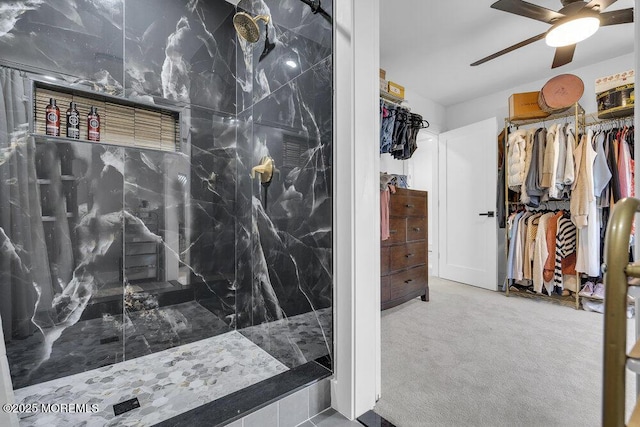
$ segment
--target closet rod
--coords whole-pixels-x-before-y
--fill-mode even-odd
[[[410,111],[411,109],[408,107],[400,103],[389,100],[383,97],[380,97],[383,101],[385,103],[400,107],[402,108]]]
[[[586,126],[605,125],[611,123],[626,123],[630,121],[633,126],[634,115],[625,116],[623,117],[603,119],[598,119],[594,113],[588,115],[592,117],[592,120],[586,122]]]

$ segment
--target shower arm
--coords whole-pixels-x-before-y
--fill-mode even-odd
[[[320,14],[324,18],[330,23],[332,23],[332,17],[322,8],[320,0],[299,0],[309,6],[311,9],[313,14]]]

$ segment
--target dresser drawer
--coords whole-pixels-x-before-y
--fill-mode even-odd
[[[381,243],[386,246],[396,243],[404,243],[406,240],[406,220],[403,218],[395,218],[391,217],[389,221],[389,230],[390,238]]]
[[[426,241],[411,243],[399,246],[394,246],[390,248],[390,270],[394,271],[406,268],[425,264],[427,255],[426,250]]]
[[[391,195],[390,208],[390,216],[409,217],[425,217],[427,212],[427,204],[426,197],[409,196],[404,194],[398,194],[394,195]]]
[[[427,236],[427,223],[426,218],[408,218],[407,220],[406,241],[426,240]]]
[[[390,265],[389,256],[390,248],[386,247],[382,247],[384,248],[381,248],[381,275],[385,275],[386,274],[390,271],[389,267]]]
[[[391,298],[391,293],[390,280],[388,276],[384,277],[381,277],[381,302],[385,302],[390,300]]]
[[[388,276],[390,280],[390,296],[391,300],[400,298],[409,293],[423,289],[427,286],[428,281],[427,272],[427,265],[418,267]]]

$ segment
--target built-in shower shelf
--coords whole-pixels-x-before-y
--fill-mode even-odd
[[[60,181],[75,181],[78,179],[74,176],[70,175],[64,175],[60,176]],[[37,179],[36,182],[40,185],[47,185],[51,184],[52,180],[50,179]]]
[[[43,222],[53,222],[57,221],[57,217],[53,216],[42,216],[41,218]],[[68,212],[66,215],[67,218],[72,218],[76,216],[72,213]]]
[[[35,139],[36,143],[43,144],[55,143],[58,144],[63,144],[73,143],[78,144],[101,145],[120,147],[128,149],[159,152],[186,157],[186,154],[176,151],[172,151],[156,148],[131,145],[124,145],[120,143],[112,143],[108,141],[101,141],[97,142],[85,140],[75,139],[64,137],[60,137],[37,134],[31,134]]]
[[[153,149],[165,152],[181,151],[180,135],[181,107],[158,105],[141,102],[90,90],[84,90],[77,87],[67,87],[33,79],[32,101],[33,115],[30,128],[34,134],[46,135],[45,119],[47,106],[51,99],[55,99],[60,112],[61,119],[60,134],[65,133],[65,113],[71,102],[75,103],[80,117],[80,141],[94,143],[84,139],[87,135],[86,118],[92,107],[96,108],[100,117],[100,144],[105,144],[144,149]]]

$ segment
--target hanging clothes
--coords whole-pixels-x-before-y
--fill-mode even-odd
[[[404,160],[411,158],[417,148],[417,135],[420,129],[428,127],[423,125],[425,122],[421,116],[410,112],[409,110],[402,107],[396,107],[395,112],[395,119],[393,125],[393,130],[391,136],[392,140],[392,144],[388,151],[395,159]]]
[[[380,135],[380,153],[389,153],[393,143],[393,132],[395,123],[396,111],[396,106],[387,104],[381,99],[380,102],[380,120],[381,124]]]
[[[544,155],[544,159],[542,167],[542,177],[541,186],[544,188],[548,188],[550,198],[557,198],[557,194],[555,191],[555,177],[559,153],[559,138],[557,138],[557,131],[559,127],[557,123],[548,128],[546,139],[546,146]]]
[[[536,234],[532,259],[532,276],[533,288],[536,293],[542,293],[543,286],[549,296],[553,289],[552,283],[550,286],[544,281],[543,276],[544,265],[548,256],[546,236],[548,223],[549,219],[553,217],[554,213],[550,212],[540,215],[538,222],[538,226],[536,230]]]
[[[515,269],[516,271],[515,264],[516,248],[518,245],[517,239],[518,231],[519,221],[526,212],[522,211],[513,214],[508,218],[507,225],[509,229],[508,235],[509,237],[509,246],[507,264],[507,279],[515,279]]]
[[[571,216],[574,223],[579,230],[587,225],[589,210],[588,203],[594,200],[593,193],[593,162],[596,154],[587,138],[587,135],[583,135],[574,155],[575,161],[576,178],[573,184],[572,189],[570,205]]]
[[[533,207],[538,207],[544,194],[544,188],[542,185],[542,166],[544,159],[544,153],[546,145],[546,129],[541,128],[536,130],[533,138],[533,142],[531,154],[531,161],[529,167],[528,174],[525,181],[528,198],[529,200],[527,205]]]
[[[595,277],[600,276],[600,216],[598,215],[594,191],[593,168],[597,154],[593,147],[593,131],[589,130],[587,134],[582,136],[580,145],[577,151],[582,156],[575,162],[579,169],[576,188],[580,189],[572,194],[572,218],[578,229],[578,244],[576,266],[576,271]],[[574,199],[578,200],[574,206]]]
[[[526,140],[527,130],[517,130],[509,135],[507,143],[508,179],[508,184],[509,188],[515,191],[520,191],[525,178],[526,158]]]
[[[554,283],[561,288],[578,292],[575,267],[576,257],[577,229],[569,217],[565,214],[558,219],[556,237],[556,252],[554,270]]]
[[[601,195],[611,180],[611,172],[608,165],[604,147],[605,137],[605,133],[601,132],[597,132],[594,136],[594,140],[596,152],[596,157],[593,168],[594,172],[594,193],[598,199],[598,205],[601,206],[600,204],[602,199]]]

